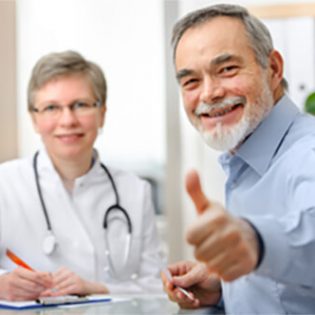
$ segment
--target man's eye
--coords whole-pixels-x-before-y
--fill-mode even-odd
[[[193,78],[183,81],[182,86],[187,88],[191,87],[198,82],[198,80],[194,78]]]
[[[42,111],[45,112],[56,112],[58,111],[60,107],[58,105],[50,104],[51,105],[46,105],[48,106],[44,107]]]
[[[232,73],[236,72],[238,68],[236,65],[229,65],[231,66],[227,66],[223,68],[222,68],[220,72],[223,73],[229,74]]]

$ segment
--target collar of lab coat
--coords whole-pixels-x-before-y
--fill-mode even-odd
[[[49,181],[59,186],[61,182],[62,184],[62,179],[58,172],[57,172],[47,151],[44,147],[39,150],[38,162],[37,165],[40,178],[44,178],[49,177]],[[98,151],[95,149],[93,149],[93,164],[87,173],[77,178],[76,178],[74,186],[90,183],[94,181],[98,180],[100,175],[104,176],[104,172],[100,165],[100,160]]]

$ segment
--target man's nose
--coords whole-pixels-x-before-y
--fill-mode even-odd
[[[203,81],[202,90],[200,96],[200,100],[201,102],[210,104],[214,102],[223,98],[224,96],[224,88],[220,82],[220,80],[212,78],[210,76],[206,76]]]

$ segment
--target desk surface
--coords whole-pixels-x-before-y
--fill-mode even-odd
[[[176,304],[169,301],[165,295],[129,295],[123,296],[113,296],[115,301],[115,297],[123,300],[115,302],[80,305],[68,307],[50,308],[46,308],[22,311],[0,310],[0,315],[14,315],[12,314],[29,315],[80,315],[92,314],[99,315],[109,315],[138,314],[162,315],[175,314],[191,314],[195,315],[202,314],[224,314],[223,312],[215,308],[206,308],[195,310],[181,310]]]

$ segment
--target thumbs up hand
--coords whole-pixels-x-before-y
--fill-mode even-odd
[[[256,233],[247,221],[232,216],[219,204],[209,200],[203,192],[200,182],[199,176],[196,171],[192,171],[187,174],[186,181],[186,189],[192,200],[199,215],[195,221],[189,228],[187,234],[187,239],[189,243],[195,247],[195,255],[196,259],[203,262],[207,265],[209,272],[216,274],[225,281],[232,281],[243,275],[247,274],[254,270],[257,264],[258,258],[258,243]]]
[[[202,214],[206,209],[210,207],[210,202],[203,192],[202,189],[198,173],[194,170],[192,170],[187,174],[186,179],[186,189],[192,200],[193,201],[196,208],[198,214]]]

